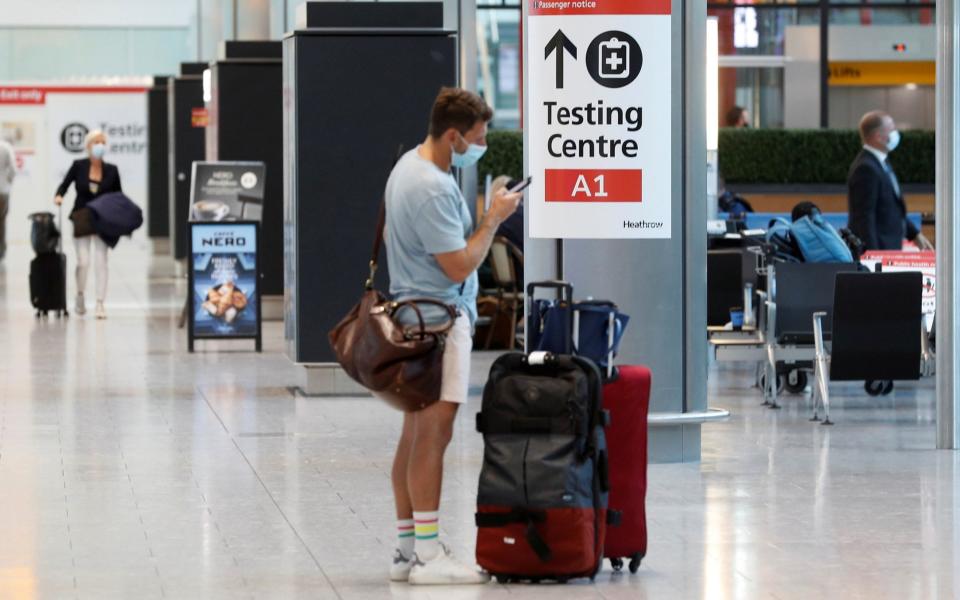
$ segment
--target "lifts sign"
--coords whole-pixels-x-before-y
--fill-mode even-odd
[[[526,32],[528,64],[527,120],[530,173],[533,179],[528,200],[531,238],[667,238],[671,237],[672,163],[671,45],[672,41],[671,0],[530,0]]]

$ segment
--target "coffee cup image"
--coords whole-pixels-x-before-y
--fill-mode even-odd
[[[195,219],[205,221],[218,221],[222,220],[228,216],[230,212],[230,207],[222,202],[214,200],[202,200],[195,203],[193,207],[194,215]]]

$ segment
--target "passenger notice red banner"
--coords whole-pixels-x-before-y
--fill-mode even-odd
[[[671,0],[530,0],[530,15],[671,15]]]

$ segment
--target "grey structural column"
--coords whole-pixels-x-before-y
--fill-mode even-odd
[[[672,0],[673,49],[672,168],[672,238],[661,240],[564,240],[562,247],[562,273],[557,273],[557,242],[551,239],[529,239],[529,211],[524,211],[528,236],[525,242],[525,282],[562,277],[573,284],[578,298],[589,296],[613,300],[632,318],[617,363],[649,365],[653,374],[649,450],[651,462],[699,461],[701,416],[707,412],[706,269],[706,47],[706,3],[702,0]],[[524,128],[524,164],[529,165],[528,133]],[[524,77],[524,97],[529,99],[528,78]],[[530,119],[525,105],[524,123]],[[525,23],[528,6],[524,3]],[[525,51],[525,62],[532,59]]]
[[[269,0],[234,0],[234,17],[236,25],[234,33],[237,40],[266,40],[271,39],[271,4]]]
[[[707,289],[706,258],[707,254],[706,217],[707,186],[706,119],[706,3],[698,0],[685,0],[683,8],[684,29],[683,40],[683,117],[684,125],[683,155],[684,183],[683,201],[684,211],[684,336],[685,378],[683,412],[707,412],[707,390],[708,352],[706,335],[707,321],[706,295]],[[684,460],[700,460],[699,425],[685,425],[686,438],[696,435],[695,458],[693,445],[684,440]]]
[[[937,34],[938,40],[937,74],[936,179],[937,308],[936,324],[937,342],[936,350],[937,366],[937,447],[941,449],[957,449],[960,439],[960,363],[957,352],[960,317],[957,302],[960,297],[955,269],[959,266],[960,222],[957,212],[957,178],[960,171],[958,160],[958,116],[960,108],[957,86],[960,81],[958,43],[960,24],[958,20],[958,0],[937,0]]]
[[[463,88],[474,92],[478,91],[477,78],[478,67],[477,18],[476,0],[444,0],[445,28],[459,33],[458,38],[459,63],[458,74],[458,85]],[[478,190],[478,173],[476,165],[460,170],[460,183],[462,192],[467,199],[476,198]],[[472,201],[468,203],[472,214],[476,205]]]

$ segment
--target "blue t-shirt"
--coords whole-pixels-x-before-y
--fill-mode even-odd
[[[394,168],[386,185],[386,225],[385,240],[390,278],[390,291],[395,301],[415,297],[428,297],[456,306],[475,323],[477,316],[476,301],[478,290],[477,272],[472,273],[463,284],[453,282],[444,272],[434,256],[463,249],[474,228],[468,207],[452,174],[440,170],[433,162],[419,156],[418,147],[404,154]],[[434,321],[441,312],[425,310],[425,318]]]

